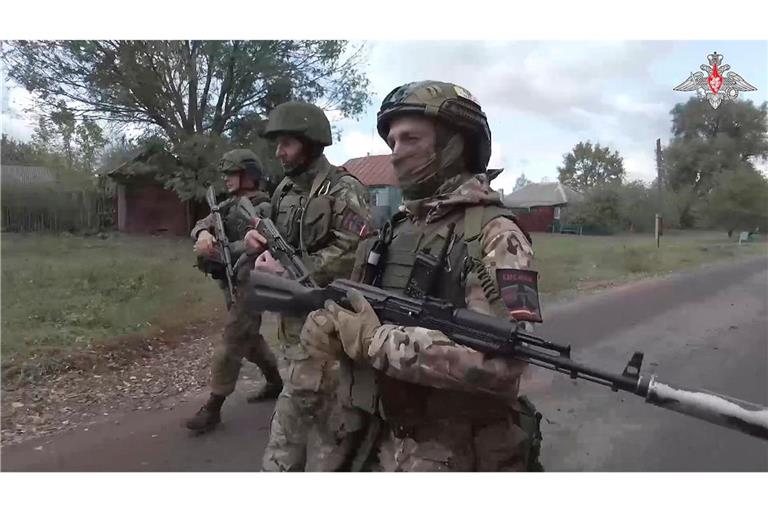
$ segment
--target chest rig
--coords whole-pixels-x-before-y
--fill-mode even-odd
[[[272,197],[272,218],[278,230],[288,243],[299,250],[303,254],[311,253],[323,247],[327,242],[331,234],[332,222],[334,211],[334,200],[329,194],[332,188],[346,172],[343,168],[335,168],[329,164],[320,169],[314,179],[308,191],[299,189],[290,178],[286,177],[278,186]]]
[[[382,288],[415,297],[431,296],[447,300],[459,307],[466,307],[466,291],[468,282],[480,284],[493,310],[503,307],[494,281],[482,263],[482,249],[480,237],[484,226],[499,215],[512,216],[508,209],[492,206],[477,206],[465,209],[425,226],[417,226],[403,217],[393,219],[393,223],[383,229],[379,238],[366,240],[366,247],[358,253],[367,259],[356,262],[354,274],[364,281]],[[506,417],[509,407],[496,397],[450,390],[444,390],[408,383],[393,379],[367,366],[349,364],[348,381],[342,378],[342,394],[348,391],[347,402],[372,414],[378,414],[391,425],[396,436],[407,436],[418,425],[441,419],[491,420]]]
[[[257,216],[261,217],[269,213],[269,198],[265,192],[264,194],[257,194],[251,197],[234,197],[228,200],[221,206],[224,228],[228,239],[232,242],[242,240],[248,230],[253,227],[253,218]]]

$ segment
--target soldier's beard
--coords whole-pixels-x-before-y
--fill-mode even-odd
[[[392,164],[399,181],[404,199],[411,201],[429,197],[434,194],[442,182],[462,172],[464,165],[462,154],[464,149],[463,138],[457,134],[451,137],[439,151],[423,152],[415,152],[392,156]]]
[[[286,176],[294,178],[302,174],[310,168],[313,162],[323,154],[323,147],[305,140],[302,142],[303,146],[301,155],[293,162],[280,162]]]

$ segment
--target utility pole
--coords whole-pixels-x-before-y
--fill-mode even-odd
[[[658,203],[657,212],[655,216],[655,238],[658,249],[660,246],[660,239],[662,235],[662,220],[663,202],[662,197],[663,169],[661,145],[660,139],[656,139],[656,158],[657,174],[658,196]]]

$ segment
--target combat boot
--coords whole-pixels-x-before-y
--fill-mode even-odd
[[[186,422],[186,427],[198,433],[204,433],[209,431],[216,427],[221,422],[220,411],[226,397],[211,393],[207,402],[199,409],[195,415]]]

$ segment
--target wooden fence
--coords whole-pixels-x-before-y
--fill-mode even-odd
[[[61,189],[51,186],[29,185],[4,186],[2,190],[2,231],[25,232],[61,232],[65,231],[82,232],[91,232],[109,228],[115,223],[114,199],[106,193],[92,189]]]

